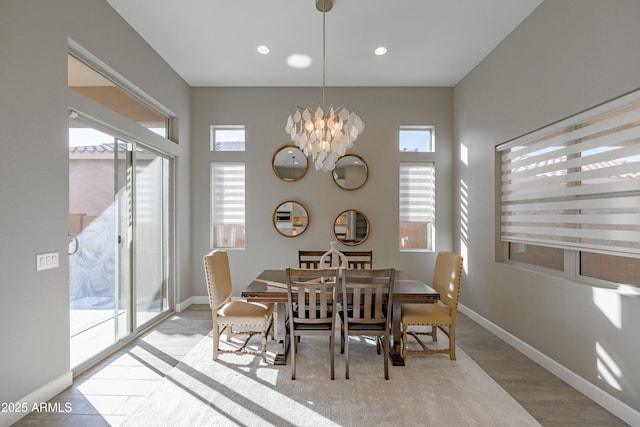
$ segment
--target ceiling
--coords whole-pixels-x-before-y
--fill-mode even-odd
[[[315,0],[106,0],[191,87],[214,86],[322,86],[322,13],[315,8]],[[540,0],[334,0],[333,9],[326,13],[326,86],[454,86],[468,73],[540,4]],[[293,68],[287,64],[287,58],[294,54],[307,55],[312,61],[307,68]],[[381,44],[388,48],[388,54],[376,57],[372,51]],[[267,56],[257,53],[258,45],[267,45],[271,51]]]

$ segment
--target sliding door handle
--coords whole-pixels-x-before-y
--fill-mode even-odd
[[[73,255],[78,251],[79,247],[79,241],[76,235],[74,235],[68,234],[68,255]]]

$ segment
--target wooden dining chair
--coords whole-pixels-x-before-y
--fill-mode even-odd
[[[402,352],[404,361],[410,354],[436,354],[440,353],[449,354],[451,360],[455,360],[455,325],[460,289],[463,261],[462,257],[453,252],[438,252],[431,287],[440,293],[439,302],[432,304],[402,304],[401,309],[402,339]],[[449,345],[447,349],[431,349],[418,337],[422,335],[430,335],[433,341],[437,341],[437,332],[438,328],[449,337]],[[407,336],[412,336],[420,346],[422,350],[409,350]],[[423,332],[417,330],[409,331],[412,326],[423,326],[431,327],[431,331]]]
[[[305,335],[322,336],[328,336],[330,343],[330,378],[334,380],[334,354],[336,311],[331,309],[331,305],[336,297],[336,291],[339,285],[337,279],[338,269],[302,269],[286,268],[287,286],[287,305],[289,316],[289,326],[291,347],[292,380],[296,379],[296,354],[299,343],[298,338]]]
[[[219,352],[260,354],[266,362],[266,350],[267,336],[270,332],[273,338],[273,304],[252,302],[241,300],[232,300],[232,284],[227,252],[223,250],[214,250],[204,257],[204,266],[213,323],[213,360],[217,360]],[[226,329],[228,342],[233,335],[247,335],[246,340],[242,346],[236,350],[219,349],[219,338]],[[252,352],[245,349],[252,336],[257,334],[262,334],[262,343],[261,352]],[[243,329],[234,331],[233,327],[240,327]]]
[[[349,379],[349,336],[374,336],[376,340],[376,349],[380,354],[381,345],[384,349],[383,357],[384,361],[384,379],[389,380],[389,371],[388,367],[393,289],[395,269],[347,269],[342,271],[341,281],[342,287],[342,300],[349,303],[342,304],[340,333],[341,351],[346,354],[346,378]]]
[[[353,269],[373,269],[372,258],[372,251],[341,251],[346,257],[348,261],[348,268]]]
[[[320,265],[320,260],[323,255],[327,251],[305,250],[298,250],[299,268],[313,269],[324,268],[326,267]],[[329,267],[332,261],[331,254],[329,254],[325,259]]]

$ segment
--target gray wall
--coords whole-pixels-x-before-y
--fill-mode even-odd
[[[67,249],[68,215],[68,106],[103,111],[92,103],[86,103],[67,88],[67,50],[71,39],[100,59],[181,119],[178,130],[180,145],[160,142],[161,148],[177,156],[178,201],[177,226],[179,253],[177,264],[178,282],[190,283],[190,268],[185,268],[190,256],[189,235],[189,91],[188,87],[104,0],[0,1],[0,145],[2,152],[0,160],[0,341],[2,348],[0,359],[0,402],[14,402],[69,372],[69,295]],[[60,268],[35,272],[35,254],[55,251],[60,254]],[[135,131],[136,127],[123,118],[112,113],[103,113]],[[187,298],[184,292],[177,300]]]
[[[635,409],[640,411],[640,298],[627,296],[568,280],[496,262],[502,246],[495,244],[498,231],[495,210],[494,148],[498,144],[636,89],[640,86],[640,55],[637,46],[640,39],[640,2],[633,0],[602,1],[598,0],[546,0],[454,89],[454,110],[456,151],[462,143],[469,149],[469,166],[456,162],[456,180],[468,184],[469,233],[467,239],[456,229],[456,248],[461,249],[461,239],[468,244],[468,278],[460,296],[464,305]],[[618,303],[620,328],[608,319],[604,312],[615,312]],[[605,379],[605,370],[611,372],[618,385]],[[598,309],[601,304],[608,304],[608,309]]]
[[[398,130],[400,125],[434,125],[436,136],[436,171],[437,193],[436,245],[438,250],[451,249],[452,221],[452,161],[452,88],[327,88],[326,101],[337,105],[345,105],[359,112],[367,127],[349,152],[361,155],[369,165],[369,181],[359,190],[346,191],[337,187],[329,173],[317,172],[313,165],[301,180],[294,182],[282,182],[274,175],[271,165],[272,154],[281,146],[291,142],[284,130],[287,116],[298,105],[316,105],[321,99],[321,88],[193,88],[192,93],[192,125],[193,147],[192,153],[193,247],[193,296],[206,296],[202,258],[209,250],[209,166],[211,161],[246,160],[247,187],[246,224],[247,228],[246,249],[228,251],[236,296],[263,269],[297,265],[297,249],[329,249],[329,242],[335,240],[332,225],[337,215],[345,209],[359,209],[369,218],[371,225],[370,238],[355,248],[374,251],[374,267],[393,266],[407,270],[423,280],[431,280],[434,253],[400,253],[398,247],[398,165],[401,160],[423,160],[431,157],[398,152]],[[310,214],[309,228],[300,237],[288,238],[278,234],[272,224],[272,214],[277,205],[289,199],[297,200],[306,206]],[[211,125],[246,125],[246,153],[209,152],[209,130]],[[348,248],[340,244],[339,249]]]

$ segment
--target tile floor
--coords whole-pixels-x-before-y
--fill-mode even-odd
[[[54,403],[72,404],[71,413],[32,413],[14,425],[21,426],[118,426],[159,383],[167,372],[177,365],[180,361],[211,329],[210,311],[207,306],[199,305],[172,316],[153,328],[145,335],[106,359],[96,366],[76,378],[73,385],[50,401]],[[623,422],[475,323],[460,313],[457,328],[457,344],[545,427],[578,426],[626,426]]]

